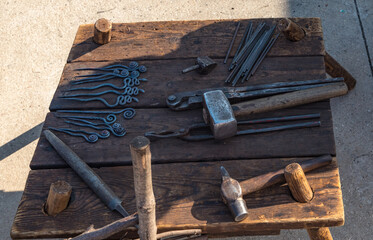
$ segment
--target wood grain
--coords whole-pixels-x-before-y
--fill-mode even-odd
[[[275,116],[286,116],[315,113],[321,113],[321,127],[302,129],[289,130],[277,132],[239,136],[231,138],[218,142],[211,140],[199,142],[189,142],[174,138],[157,140],[152,143],[152,163],[200,161],[254,158],[307,156],[317,156],[327,154],[335,155],[335,149],[330,108],[329,102],[320,102],[294,108],[252,115],[251,119]],[[53,132],[86,162],[91,166],[106,166],[129,165],[131,161],[128,145],[131,139],[148,131],[177,130],[195,123],[203,122],[201,110],[197,109],[189,111],[177,112],[162,108],[160,109],[138,109],[135,117],[130,120],[124,120],[122,116],[118,115],[118,122],[125,126],[128,134],[122,137],[111,136],[107,139],[101,139],[96,143],[92,144],[79,137],[74,137],[58,132]],[[65,167],[66,165],[43,136],[41,136],[34,155],[30,165],[32,169]],[[48,113],[43,129],[50,127],[78,129],[77,127],[66,123],[60,118],[54,117],[63,113]],[[245,127],[247,128],[254,127],[275,126],[258,124]],[[244,125],[238,128],[243,129]],[[88,128],[84,130],[93,130]]]
[[[304,203],[311,201],[313,197],[313,192],[311,187],[309,183],[301,166],[297,163],[292,163],[285,167],[284,174],[287,183],[288,183],[289,188],[295,200],[299,202]]]
[[[250,20],[244,19],[239,20],[184,21],[152,22],[134,23],[123,23],[119,24],[113,23],[112,32],[112,38],[109,44],[101,45],[95,44],[92,39],[93,33],[93,24],[81,25],[78,30],[71,50],[68,58],[68,62],[84,61],[106,61],[156,59],[168,59],[193,58],[206,55],[211,57],[224,58],[235,28],[235,22],[240,21],[245,27]],[[267,56],[287,56],[324,55],[323,36],[320,18],[304,18],[302,19],[292,19],[305,29],[307,35],[302,41],[294,43],[288,41],[284,36],[280,36]],[[256,26],[259,22],[264,21],[269,24],[276,24],[280,19],[251,19]],[[236,41],[229,57],[233,57],[236,49],[240,41]],[[240,39],[243,35],[245,28],[241,27],[237,35],[237,39]]]
[[[125,106],[150,108],[159,107],[167,107],[166,102],[166,98],[170,95],[176,92],[189,91],[215,87],[223,87],[225,78],[229,73],[226,65],[220,64],[207,76],[201,75],[196,72],[191,72],[187,74],[182,74],[181,70],[186,67],[194,65],[194,59],[179,59],[175,60],[164,60],[140,61],[139,64],[144,65],[148,68],[148,72],[140,74],[140,78],[147,78],[149,82],[142,82],[139,88],[144,89],[145,93],[138,94],[139,103],[134,102]],[[265,58],[255,75],[252,77],[247,85],[269,83],[284,81],[291,81],[317,79],[325,78],[324,61],[323,56],[316,56],[310,57],[285,57]],[[76,69],[83,68],[103,67],[116,63],[128,65],[129,61],[121,62],[83,62],[67,64],[64,69],[61,79],[50,106],[51,111],[62,109],[85,109],[102,108],[106,106],[102,103],[97,101],[87,103],[64,99],[58,97],[81,93],[86,93],[101,92],[112,88],[102,88],[95,90],[66,92],[67,90],[77,87],[88,87],[95,86],[102,83],[111,83],[117,86],[123,86],[122,79],[116,78],[108,81],[76,85],[71,84],[79,75],[90,74],[95,71],[76,71]],[[106,94],[102,97],[111,104],[115,103],[117,95],[113,94]],[[213,60],[218,61],[218,59]]]
[[[307,174],[308,179],[314,190],[315,196],[312,202],[303,204],[293,200],[287,185],[275,185],[269,188],[244,196],[250,213],[247,219],[239,223],[233,222],[229,211],[222,201],[220,195],[220,177],[219,168],[222,164],[233,177],[240,181],[249,178],[263,174],[269,171],[282,168],[292,162],[300,162],[308,158],[278,159],[235,160],[219,162],[161,164],[152,166],[154,192],[156,201],[157,226],[160,232],[181,229],[201,228],[203,233],[214,234],[234,233],[238,235],[246,229],[260,231],[282,229],[338,226],[344,223],[342,196],[337,165],[335,161],[326,167],[312,171]],[[103,226],[120,218],[119,213],[111,212],[77,176],[71,169],[49,169],[31,171],[28,178],[25,189],[11,232],[12,238],[49,237],[73,236],[84,232],[91,223],[97,228]],[[113,190],[123,201],[123,205],[130,214],[136,211],[136,205],[134,197],[132,168],[128,166],[94,169],[97,173]],[[69,208],[53,218],[44,215],[41,210],[42,205],[48,193],[49,185],[59,179],[70,182],[74,190]]]

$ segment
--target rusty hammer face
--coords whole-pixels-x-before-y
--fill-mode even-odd
[[[243,198],[242,190],[239,182],[236,180],[230,177],[229,174],[226,169],[222,166],[221,167],[222,182],[221,187],[221,195],[224,202],[229,208],[233,216],[235,221],[238,222],[244,220],[248,215],[248,211],[247,209],[245,200]]]

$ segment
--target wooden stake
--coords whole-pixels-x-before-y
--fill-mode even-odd
[[[132,158],[134,178],[134,183],[136,199],[136,203],[139,219],[139,235],[141,240],[156,240],[157,230],[156,224],[155,205],[156,205],[152,185],[151,162],[150,142],[147,138],[142,136],[138,136],[130,142],[130,149]]]
[[[313,197],[313,192],[306,178],[303,170],[301,166],[297,163],[293,163],[286,166],[284,173],[285,178],[288,184],[292,194],[295,199],[299,202],[305,203],[311,201]]]
[[[102,45],[110,42],[111,38],[112,23],[108,20],[104,18],[100,18],[102,19],[97,20],[94,26],[94,36],[93,38],[94,42],[95,42]]]
[[[302,168],[298,163],[293,163],[286,166],[284,173],[284,175],[293,196],[297,201],[304,203],[311,201],[313,197],[313,192],[306,177]],[[332,240],[332,237],[330,233],[329,228],[325,227],[317,228],[307,229],[309,235],[311,240]]]
[[[333,57],[328,54],[328,52],[325,52],[324,60],[325,62],[325,68],[327,73],[332,77],[343,77],[344,79],[344,81],[348,87],[349,90],[351,90],[355,87],[356,83],[356,79],[352,77],[352,75],[337,62]]]
[[[330,228],[324,227],[320,228],[317,228],[307,229],[307,231],[309,235],[311,240],[333,240],[332,236],[329,229]]]
[[[293,41],[299,41],[304,38],[306,34],[305,33],[304,29],[294,22],[287,18],[284,18],[279,21],[278,26],[279,30],[282,31],[282,32],[288,40]]]
[[[48,215],[53,216],[54,216],[63,211],[67,206],[71,196],[72,188],[67,182],[63,181],[58,181],[56,182],[51,184],[46,204],[45,205],[45,211]]]

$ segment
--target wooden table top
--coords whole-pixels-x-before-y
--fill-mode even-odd
[[[277,185],[245,196],[250,214],[247,219],[239,223],[233,222],[228,209],[220,198],[220,177],[219,166],[223,164],[235,179],[242,180],[284,167],[291,162],[300,162],[310,158],[326,154],[336,155],[331,114],[329,100],[253,116],[254,118],[312,113],[321,113],[321,127],[235,137],[222,141],[187,142],[177,139],[160,140],[151,143],[154,193],[156,198],[157,226],[160,232],[175,229],[200,228],[211,236],[232,236],[262,234],[278,234],[281,229],[343,225],[344,219],[342,196],[336,158],[330,166],[308,173],[307,177],[315,193],[314,199],[306,204],[294,201],[286,185]],[[147,67],[147,72],[142,74],[148,81],[139,86],[146,91],[138,96],[139,102],[125,105],[136,109],[136,116],[128,121],[118,116],[118,122],[125,126],[127,133],[124,137],[110,137],[91,144],[80,138],[56,132],[58,136],[92,167],[101,167],[95,170],[123,201],[123,205],[131,214],[136,210],[133,187],[133,180],[129,144],[132,139],[148,131],[173,130],[203,121],[201,109],[179,112],[175,112],[167,108],[165,98],[175,92],[223,86],[228,66],[222,63],[233,34],[236,20],[192,21],[113,24],[111,43],[100,45],[93,43],[93,24],[80,26],[74,42],[44,125],[44,129],[51,127],[73,127],[57,117],[56,110],[73,109],[108,109],[100,102],[79,103],[61,98],[77,75],[88,74],[93,71],[74,71],[79,68],[107,66],[114,63],[126,65],[134,60]],[[11,231],[12,238],[50,237],[68,237],[81,233],[91,224],[100,227],[120,218],[118,213],[110,211],[68,167],[42,135],[39,141],[30,165],[31,170]],[[325,78],[323,34],[320,19],[316,18],[292,19],[305,28],[307,35],[301,42],[290,42],[281,35],[257,71],[247,84],[253,84]],[[58,180],[68,181],[73,188],[72,199],[67,209],[55,217],[45,216],[41,210],[48,194],[50,184]],[[209,75],[203,76],[195,72],[181,74],[182,69],[194,64],[195,57],[208,55],[219,64]],[[257,25],[261,20],[273,25],[279,19],[250,19]],[[116,94],[103,96],[110,103],[115,102]],[[241,26],[237,39],[241,38],[245,29]],[[237,40],[230,57],[232,57],[238,44]],[[241,24],[246,25],[249,20],[240,20]],[[69,115],[64,112],[57,115]],[[114,79],[106,82],[119,81]]]

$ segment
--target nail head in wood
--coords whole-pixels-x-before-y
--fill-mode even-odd
[[[64,181],[58,181],[56,182],[51,184],[46,204],[45,206],[45,210],[48,215],[54,216],[63,211],[67,206],[71,196],[72,188],[69,183],[68,183]]]
[[[102,19],[97,20],[94,26],[94,38],[93,36],[94,42],[96,42],[98,44],[105,44],[110,42],[111,38],[112,23],[108,20],[104,18],[100,18]]]
[[[311,240],[333,240],[332,236],[330,232],[329,228],[325,227],[321,227],[323,228],[315,228],[307,229],[307,231]]]
[[[301,166],[297,163],[294,163],[287,165],[284,171],[284,175],[293,196],[298,202],[306,203],[311,201],[313,197],[313,192],[310,186],[308,181],[305,176],[304,172]]]
[[[306,34],[305,33],[304,29],[297,24],[291,20],[287,18],[284,18],[279,21],[278,26],[279,30],[283,33],[286,38],[291,41],[299,41],[304,38]]]

